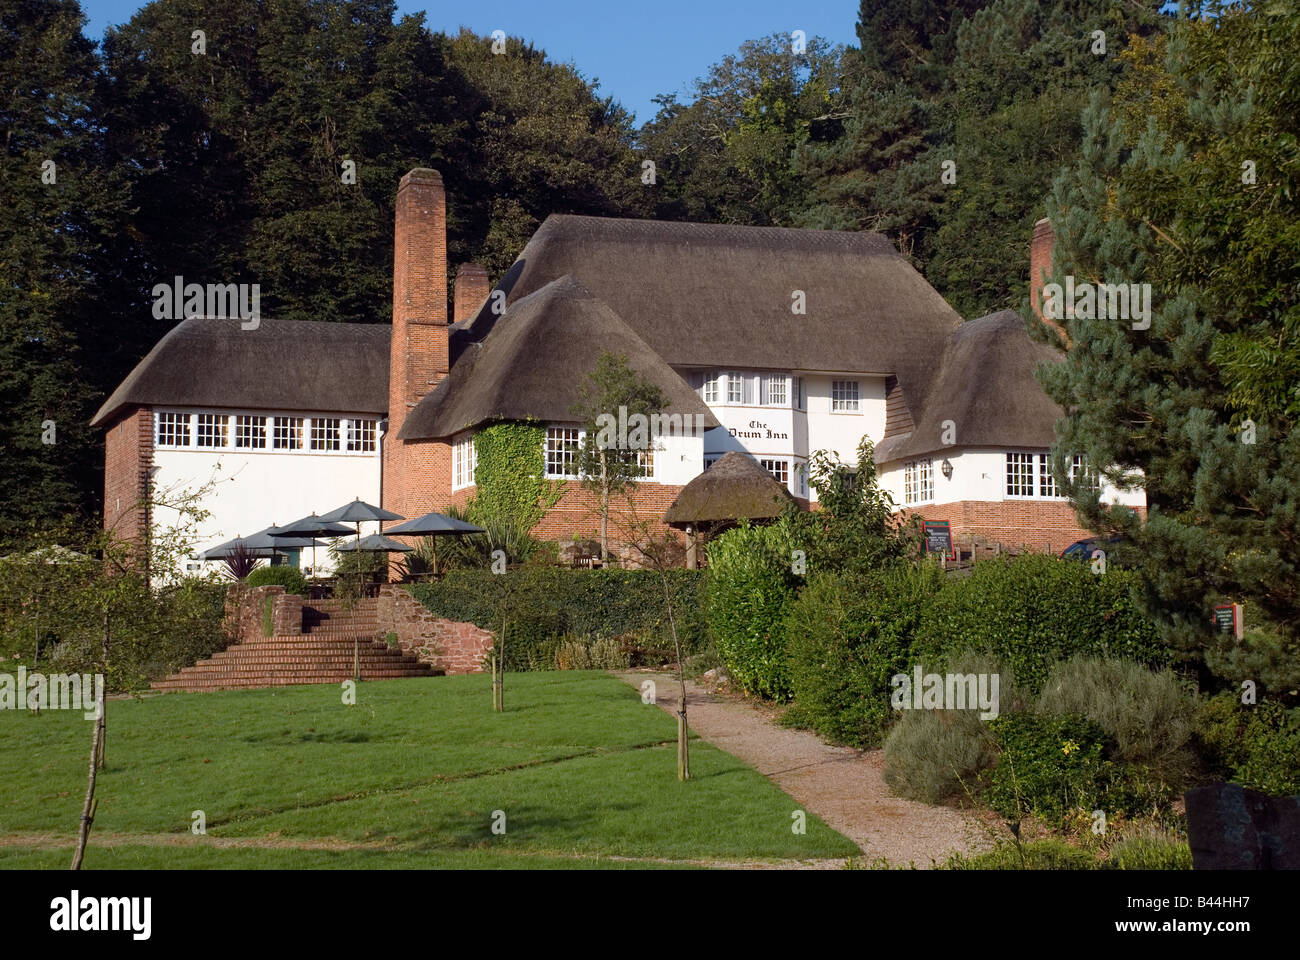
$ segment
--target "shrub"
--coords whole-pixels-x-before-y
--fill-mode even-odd
[[[998,754],[995,737],[977,710],[903,710],[884,744],[884,778],[896,795],[936,804],[952,797],[972,796],[982,789],[981,774],[995,764]],[[966,654],[947,665],[948,672],[964,674],[997,674],[999,678],[999,715],[1024,711],[1025,699],[1017,688],[1011,670],[988,658]]]
[[[943,869],[962,870],[1090,870],[1099,867],[1096,858],[1092,853],[1059,840],[1047,839],[1019,844],[1003,843],[988,851],[973,855],[954,854],[945,865]]]
[[[584,640],[619,638],[634,656],[650,661],[672,647],[665,604],[663,580],[657,572],[608,569],[596,570],[570,570],[551,567],[525,567],[500,577],[487,570],[454,570],[437,583],[415,585],[408,588],[420,602],[440,617],[474,623],[488,630],[500,630],[503,613],[507,615],[506,656],[508,670],[554,669],[556,649],[565,638]],[[704,577],[703,571],[673,570],[667,572],[674,614],[685,653],[703,647],[707,637],[701,594]]]
[[[600,669],[605,670],[626,669],[629,665],[629,657],[618,640],[611,638],[604,638],[591,641],[575,639],[564,639],[556,645],[554,666],[557,670],[568,670]]]
[[[1161,832],[1125,838],[1110,849],[1109,857],[1101,866],[1106,869],[1131,870],[1191,870],[1193,866],[1189,844],[1184,840]]]
[[[863,747],[879,745],[894,717],[890,706],[891,676],[908,670],[911,642],[927,602],[942,584],[942,573],[936,565],[926,564],[918,568],[903,563],[872,575],[820,574],[812,577],[790,606],[785,627],[791,690],[796,702],[786,723],[809,727],[828,740]]]
[[[1288,711],[1275,701],[1262,701],[1256,705],[1243,705],[1235,693],[1225,692],[1203,701],[1197,719],[1197,741],[1211,768],[1211,772],[1243,786],[1273,795],[1292,795],[1300,792],[1300,711]]]
[[[250,572],[244,582],[251,588],[272,585],[284,586],[286,594],[294,594],[306,596],[308,589],[307,580],[298,568],[286,564],[273,566],[261,566]]]
[[[989,787],[986,799],[991,807],[1008,819],[1019,820],[1026,811],[1047,819],[1059,822],[1072,808],[1096,809],[1105,795],[1113,773],[1112,767],[1103,757],[1106,734],[1098,725],[1080,716],[1044,717],[1028,714],[1010,714],[990,722],[1000,748],[999,758],[988,779]]]
[[[1165,666],[1171,653],[1159,639],[1155,626],[1139,611],[1131,595],[1138,582],[1134,573],[1113,568],[1103,575],[1093,575],[1088,565],[1036,553],[1015,558],[979,562],[969,577],[949,580],[931,601],[917,637],[916,653],[925,660],[939,660],[965,649],[989,652],[1008,664],[1027,691],[1038,693],[1053,663],[1080,654],[1130,660],[1149,666]]]
[[[792,572],[792,543],[789,524],[785,518],[771,525],[755,527],[745,523],[722,534],[708,545],[709,572],[707,608],[712,637],[732,676],[746,691],[777,700],[789,699],[791,691],[786,651],[785,612],[800,578]]]
[[[1170,792],[1180,793],[1195,770],[1196,760],[1193,745],[1196,723],[1197,702],[1178,677],[1170,671],[1155,672],[1131,661],[1079,657],[1056,665],[1050,673],[1035,708],[1040,715],[1082,715],[1098,725],[1115,741],[1114,760],[1144,769],[1146,778],[1165,785]]]

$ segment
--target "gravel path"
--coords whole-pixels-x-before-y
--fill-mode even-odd
[[[690,728],[703,739],[746,762],[776,783],[805,808],[859,845],[867,862],[882,858],[894,866],[926,869],[945,861],[951,853],[983,850],[992,844],[988,831],[977,817],[949,807],[933,806],[892,796],[883,778],[883,751],[829,746],[812,733],[780,727],[756,705],[735,695],[715,693],[687,680],[687,711]],[[680,688],[675,677],[662,672],[618,672],[620,678],[638,688],[647,679],[655,680],[658,706],[675,715]],[[809,865],[838,868],[842,860]]]

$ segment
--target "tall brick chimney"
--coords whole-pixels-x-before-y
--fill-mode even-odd
[[[1031,303],[1035,314],[1039,320],[1056,331],[1068,346],[1070,342],[1064,324],[1045,318],[1042,311],[1042,289],[1051,271],[1054,246],[1054,232],[1050,220],[1045,218],[1037,221],[1032,235],[1030,254],[1030,289]]]
[[[382,483],[382,506],[409,518],[434,508],[434,502],[441,505],[439,484],[450,485],[450,456],[447,444],[431,441],[404,443],[396,438],[410,412],[450,371],[449,347],[445,191],[440,173],[417,167],[401,178],[395,202],[395,243],[392,326],[390,353],[388,425],[383,442]]]
[[[417,167],[406,174],[400,181],[395,204],[395,248],[389,406],[389,435],[395,437],[410,410],[450,371],[447,297],[446,204],[442,177],[437,171]]]
[[[464,263],[459,266],[456,274],[453,292],[454,299],[453,322],[458,323],[469,320],[487,298],[490,291],[490,283],[486,268],[476,263]]]

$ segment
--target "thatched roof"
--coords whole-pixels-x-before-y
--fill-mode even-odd
[[[943,450],[944,420],[954,422],[956,447],[1049,447],[1054,440],[1054,424],[1064,413],[1044,392],[1033,374],[1039,364],[1059,362],[1062,356],[1052,347],[1031,341],[1017,312],[1006,310],[964,323],[949,337],[939,369],[923,405],[923,411],[910,432],[883,440],[876,447],[875,460],[882,464]]]
[[[664,515],[664,523],[678,525],[744,519],[756,520],[777,517],[794,499],[786,488],[748,455],[737,451],[731,451],[722,456],[713,466],[693,479],[683,489]]]
[[[90,423],[101,426],[123,408],[136,405],[159,405],[369,413],[385,415],[388,403],[388,373],[391,326],[381,325],[262,319],[256,329],[243,330],[239,319],[190,318],[177,324],[155,346],[105,402]]]
[[[573,410],[602,352],[625,354],[630,367],[661,388],[669,399],[666,414],[699,414],[705,429],[719,425],[697,394],[611,308],[566,274],[511,305],[489,338],[468,347],[455,363],[450,374],[425,396],[407,418],[398,437],[403,440],[446,438],[475,425],[504,420],[574,421]]]
[[[879,234],[552,215],[543,223],[496,287],[507,294],[504,317],[491,313],[491,297],[472,319],[453,327],[453,353],[467,341],[483,341],[492,326],[506,323],[516,303],[567,273],[613,310],[663,361],[677,368],[728,367],[897,374],[915,420],[945,340],[962,319],[883,236]],[[792,293],[800,289],[806,294],[807,315],[792,314]]]

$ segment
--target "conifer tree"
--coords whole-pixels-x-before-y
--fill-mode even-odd
[[[1179,21],[1169,41],[1134,47],[1129,56],[1130,77],[1111,100],[1099,91],[1083,115],[1085,137],[1079,158],[1055,183],[1049,208],[1056,235],[1053,282],[1151,284],[1150,320],[1086,319],[1080,313],[1065,321],[1071,346],[1063,363],[1039,372],[1046,391],[1067,410],[1053,455],[1059,477],[1067,454],[1085,454],[1116,485],[1141,484],[1147,495],[1147,522],[1075,484],[1065,485],[1086,527],[1126,535],[1134,543],[1120,558],[1137,565],[1145,577],[1148,604],[1169,637],[1191,659],[1236,684],[1251,679],[1269,692],[1293,695],[1300,682],[1300,444],[1290,385],[1274,390],[1272,366],[1241,360],[1251,348],[1277,355],[1282,370],[1296,361],[1300,268],[1294,253],[1300,245],[1300,170],[1293,121],[1300,112],[1300,15],[1285,4],[1257,10],[1213,4],[1212,17]],[[1212,606],[1244,602],[1248,630],[1243,644],[1210,630]],[[1041,325],[1030,323],[1037,336],[1049,335]]]

